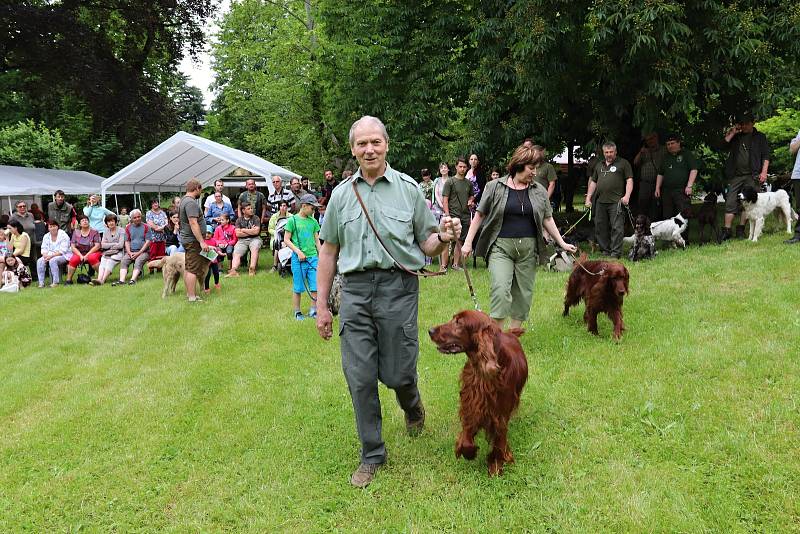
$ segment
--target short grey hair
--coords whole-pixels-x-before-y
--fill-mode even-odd
[[[142,216],[142,211],[139,209],[133,209],[129,214],[129,215],[131,218],[131,219],[137,216]]]
[[[616,149],[617,147],[617,145],[612,141],[606,141],[602,146],[603,149]]]
[[[355,131],[357,127],[363,123],[371,122],[377,125],[381,131],[383,137],[388,143],[389,139],[387,130],[383,122],[379,119],[373,116],[365,115],[353,123],[350,129],[349,134],[349,143],[351,147],[354,145],[355,137]]]

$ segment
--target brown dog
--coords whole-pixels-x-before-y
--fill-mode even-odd
[[[166,256],[157,260],[154,260],[148,263],[148,267],[153,268],[161,268],[164,281],[164,286],[162,292],[162,298],[166,298],[169,293],[175,293],[177,282],[183,274],[185,269],[185,253],[178,252],[170,256]]]
[[[624,296],[629,293],[629,272],[622,263],[602,261],[588,261],[584,253],[574,267],[567,284],[564,306],[563,316],[568,316],[570,307],[578,304],[580,300],[584,300],[585,306],[584,321],[587,325],[588,331],[598,336],[597,315],[602,312],[606,313],[614,325],[613,336],[616,340],[620,339],[624,328],[622,307]]]
[[[511,416],[518,406],[528,373],[527,361],[518,337],[525,332],[519,328],[505,332],[484,312],[468,310],[457,313],[450,322],[431,328],[428,333],[440,352],[447,354],[467,353],[467,360],[461,374],[460,406],[459,413],[462,425],[462,429],[456,443],[455,452],[457,458],[462,456],[469,460],[476,458],[478,447],[474,441],[476,435],[482,428],[492,448],[487,458],[489,475],[500,475],[505,464],[515,461],[507,441],[508,424]]]

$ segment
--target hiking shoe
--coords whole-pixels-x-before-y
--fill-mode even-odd
[[[135,285],[137,283],[136,280],[131,279],[128,283],[128,285]]]
[[[377,472],[384,464],[373,464],[361,463],[355,472],[352,474],[350,482],[353,486],[360,488],[365,488],[372,482]]]
[[[800,242],[800,236],[797,236],[797,235],[789,239],[784,241],[785,244],[795,244],[799,242]]]
[[[196,296],[193,298],[188,298],[188,302],[192,303],[195,302],[203,302],[203,300],[200,296]]]
[[[308,316],[310,318],[316,318],[317,316],[317,311],[315,308],[311,308],[309,311]]]
[[[450,268],[454,271],[463,271],[463,268],[461,266],[457,265],[454,265]]]
[[[101,285],[100,281],[96,279],[92,279],[89,283],[90,286],[99,286]]]
[[[731,229],[726,227],[724,227],[720,235],[719,240],[720,243],[724,242],[731,239],[732,235],[731,234]]]
[[[294,314],[294,318],[299,321],[304,320],[305,318],[305,316],[300,311],[296,311]]]
[[[425,416],[425,410],[421,400],[420,400],[417,406],[409,412],[405,412],[405,421],[407,433],[410,436],[414,437],[419,436],[424,428]]]

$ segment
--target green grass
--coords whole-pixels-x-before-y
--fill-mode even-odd
[[[453,448],[458,425],[458,376],[465,356],[443,356],[423,337],[419,362],[420,386],[428,413],[426,431],[416,440],[404,435],[403,417],[390,391],[381,388],[389,464],[366,491],[352,489],[347,481],[359,458],[350,398],[340,368],[338,341],[321,342],[312,322],[291,320],[291,282],[268,274],[223,281],[223,292],[200,305],[188,305],[182,291],[162,302],[160,276],[152,276],[131,287],[33,289],[0,298],[4,319],[0,358],[0,531],[332,531],[478,531],[783,532],[800,530],[800,439],[799,288],[800,247],[782,245],[785,234],[769,233],[757,245],[745,241],[661,253],[654,261],[629,265],[632,291],[625,304],[626,331],[620,343],[611,341],[611,325],[603,315],[598,338],[585,332],[581,305],[566,319],[560,316],[566,273],[538,273],[532,313],[523,341],[532,371],[509,436],[517,460],[501,478],[487,478],[484,440],[477,461],[455,460]],[[471,305],[463,276],[454,274],[421,282],[420,332]],[[480,268],[472,274],[481,305],[488,306],[488,272]]]

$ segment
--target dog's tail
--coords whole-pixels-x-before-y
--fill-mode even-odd
[[[167,256],[148,262],[147,266],[151,269],[160,269],[164,266]]]
[[[506,332],[513,335],[518,338],[522,336],[525,332],[525,330],[521,328],[511,328],[507,330],[506,331]]]

